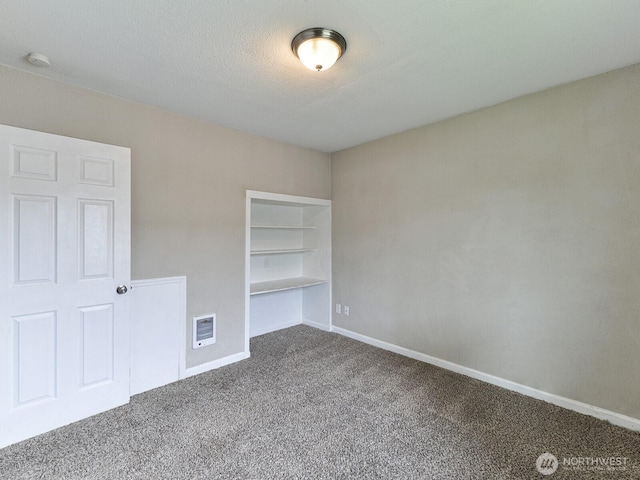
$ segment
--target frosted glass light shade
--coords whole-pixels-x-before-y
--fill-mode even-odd
[[[304,65],[311,70],[322,71],[329,69],[340,57],[346,49],[346,41],[339,33],[332,30],[321,28],[313,28],[302,31],[293,38],[292,45],[292,49]]]
[[[341,53],[340,49],[334,41],[326,38],[312,38],[303,42],[298,48],[297,54],[303,64],[308,68],[312,70],[322,71],[328,69],[335,64]]]

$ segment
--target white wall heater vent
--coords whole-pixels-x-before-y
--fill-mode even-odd
[[[193,341],[192,348],[194,349],[215,343],[216,339],[216,314],[209,314],[193,318]]]

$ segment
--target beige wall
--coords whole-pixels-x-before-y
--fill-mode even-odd
[[[539,389],[640,418],[640,88],[640,66],[635,66],[525,97],[430,126],[423,127],[334,154],[332,164],[334,302],[351,306],[351,316],[335,316],[333,324],[359,333]]]
[[[56,82],[6,67],[0,66],[0,123],[132,148],[132,278],[137,279],[181,275],[187,275],[187,330],[192,316],[213,312],[218,314],[217,344],[194,351],[187,347],[187,367],[192,366],[244,351],[244,256],[245,234],[245,190],[250,189],[330,199],[330,155],[280,143],[150,107]]]
[[[554,89],[334,154],[331,166],[328,155],[298,148],[46,79],[0,66],[0,123],[132,147],[132,278],[188,275],[188,317],[212,311],[218,313],[218,344],[194,352],[188,347],[188,367],[239,352],[243,349],[244,227],[245,188],[329,199],[333,185],[334,301],[351,306],[351,317],[335,316],[335,325],[523,384],[640,418],[640,215],[640,66],[636,66]]]

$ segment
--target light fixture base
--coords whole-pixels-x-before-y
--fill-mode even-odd
[[[308,68],[320,71],[328,69],[343,55],[347,48],[347,43],[345,39],[341,34],[334,30],[321,27],[313,27],[300,32],[292,39],[291,47],[293,52]],[[301,57],[301,51],[300,47],[306,42],[312,40],[322,40],[322,38],[334,43],[333,49],[337,50],[336,54],[328,66],[321,62],[311,62]]]

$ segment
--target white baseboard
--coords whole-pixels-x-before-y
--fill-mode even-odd
[[[326,325],[306,319],[303,319],[302,324],[305,325],[318,329],[329,332],[331,331],[331,327],[330,325]]]
[[[638,419],[554,394],[543,391],[489,374],[466,367],[441,359],[376,339],[339,327],[333,326],[331,331],[367,344],[452,371],[513,391],[583,414],[595,417],[634,431],[640,431],[640,419]]]
[[[251,355],[247,352],[241,352],[219,359],[192,367],[186,369],[185,374],[183,378],[186,378],[209,371],[215,369],[249,358]]]

